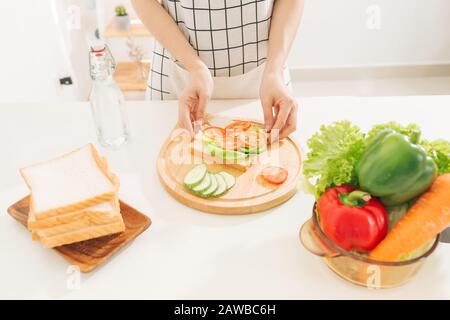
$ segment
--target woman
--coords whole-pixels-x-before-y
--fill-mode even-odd
[[[288,80],[285,74],[285,64],[301,18],[303,7],[303,0],[160,0],[133,0],[133,4],[139,17],[157,40],[153,57],[152,71],[149,77],[149,87],[148,96],[152,99],[168,99],[179,98],[179,124],[194,135],[194,123],[202,123],[209,98],[255,98],[260,97],[263,110],[266,131],[271,133],[272,140],[285,138],[296,129],[298,105],[288,91]]]

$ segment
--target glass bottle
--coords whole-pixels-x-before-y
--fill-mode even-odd
[[[92,46],[89,54],[90,70],[90,74],[93,81],[93,84],[90,96],[90,100],[96,131],[100,144],[105,147],[118,148],[129,140],[130,136],[129,127],[125,111],[125,101],[122,93],[112,77],[115,70],[115,62],[106,44],[102,43],[97,43]]]

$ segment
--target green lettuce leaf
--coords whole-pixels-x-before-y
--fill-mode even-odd
[[[365,135],[360,129],[349,121],[339,121],[331,124],[322,126],[319,132],[315,133],[308,141],[309,152],[307,155],[307,159],[304,163],[303,173],[307,179],[311,179],[314,184],[316,197],[320,197],[323,192],[330,187],[348,184],[358,188],[358,183],[355,171],[355,167],[366,147],[379,132],[385,129],[391,129],[410,138],[412,142],[423,146],[426,151],[434,160],[438,168],[438,175],[450,173],[450,142],[443,139],[429,142],[425,140],[421,140],[421,130],[419,126],[413,123],[405,125],[395,122],[390,122],[373,126],[371,130]],[[400,217],[402,213],[398,212],[398,215],[393,215],[394,218]],[[312,187],[305,188],[308,192],[312,192]],[[392,223],[397,222],[393,219]]]
[[[363,152],[365,147],[365,135],[361,131],[359,127],[352,125],[350,121],[340,121],[325,126],[321,126],[320,131],[314,134],[308,141],[309,152],[307,155],[307,159],[304,163],[304,175],[310,179],[316,179],[315,185],[317,198],[328,188],[345,184],[349,184],[357,186],[357,181],[355,171],[355,167]]]
[[[450,141],[445,140],[441,139],[430,142],[423,140],[421,144],[425,149],[427,151],[428,155],[432,157],[436,164],[438,168],[438,174],[441,175],[448,173],[450,173]]]
[[[399,123],[393,121],[384,124],[380,124],[373,126],[371,130],[367,134],[367,138],[366,143],[369,144],[373,137],[374,137],[381,131],[385,129],[389,129],[393,130],[410,138],[412,141],[419,142],[421,131],[420,127],[416,124],[412,123],[405,126]]]

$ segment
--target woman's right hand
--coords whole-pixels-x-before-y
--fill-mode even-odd
[[[179,106],[179,124],[182,128],[187,129],[192,138],[194,135],[195,127],[203,124],[203,120],[205,113],[206,106],[213,92],[213,82],[211,74],[209,70],[203,62],[200,62],[196,67],[189,69],[189,79],[178,100]]]

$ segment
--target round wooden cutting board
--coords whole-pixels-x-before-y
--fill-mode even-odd
[[[179,128],[175,128],[161,149],[157,162],[157,168],[161,182],[167,191],[176,199],[187,206],[210,213],[234,215],[241,214],[248,214],[266,210],[276,206],[286,201],[296,193],[302,165],[302,161],[300,149],[292,139],[287,138],[276,145],[272,145],[266,152],[256,156],[251,165],[246,171],[236,169],[225,164],[207,163],[209,172],[225,171],[235,176],[236,180],[235,186],[221,197],[204,199],[193,194],[183,186],[183,179],[187,172],[196,164],[206,162],[201,157],[192,153],[192,143],[186,133]],[[265,181],[260,175],[262,170],[269,165],[279,166],[288,170],[288,178],[282,185],[274,185]],[[224,127],[235,119],[212,115],[207,118],[208,124]]]

